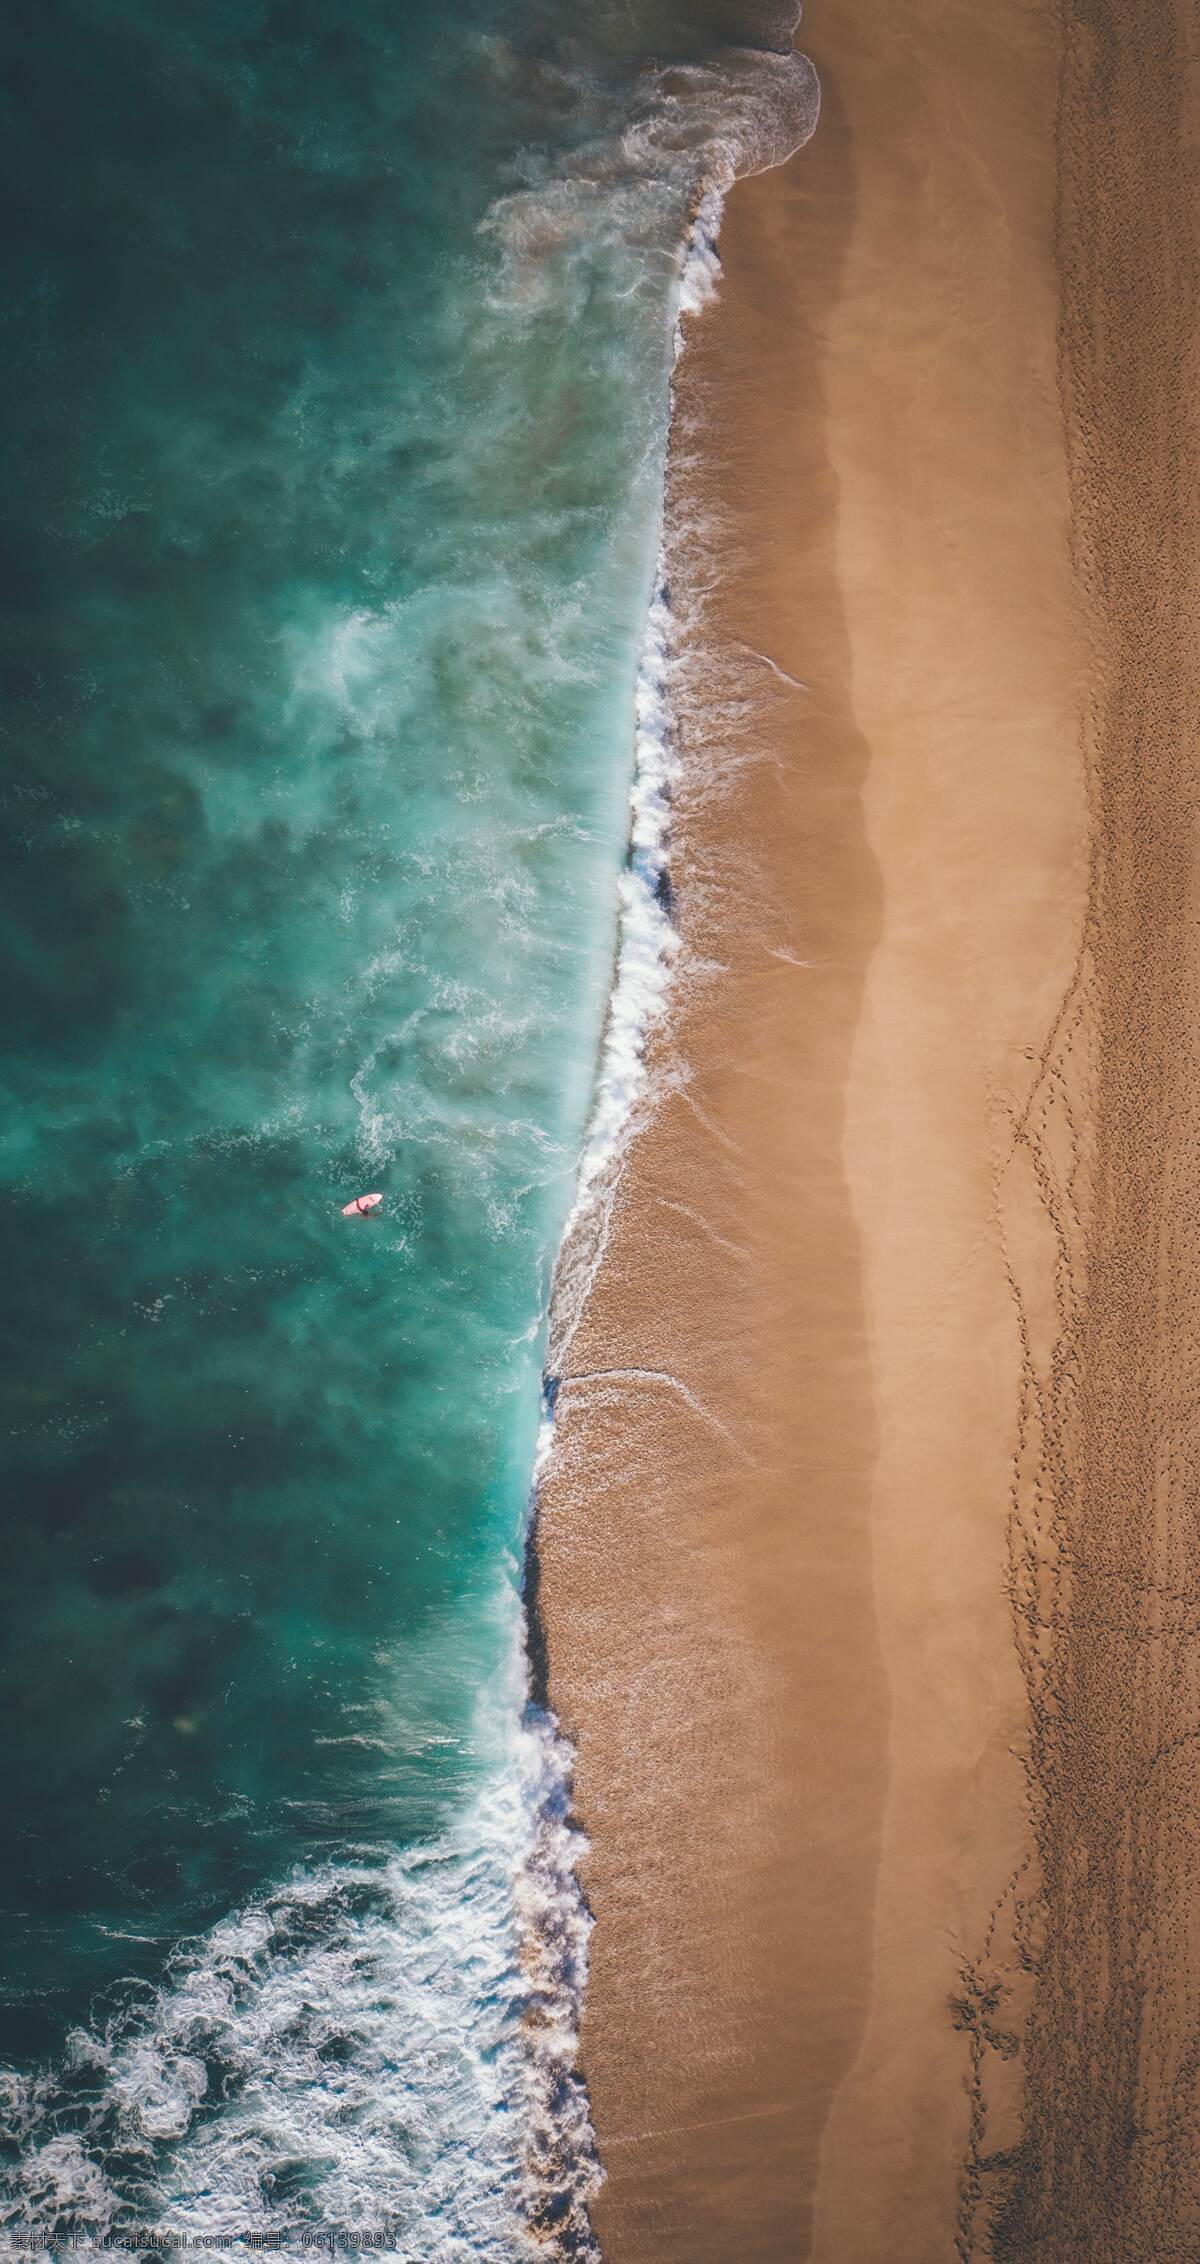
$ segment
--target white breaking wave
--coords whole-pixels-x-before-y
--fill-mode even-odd
[[[615,132],[604,126],[569,152],[550,160],[535,152],[526,157],[527,184],[494,202],[484,224],[500,252],[494,303],[511,315],[561,305],[573,268],[586,275],[598,257],[626,271],[631,288],[654,274],[678,214],[692,212],[680,277],[682,311],[696,311],[711,292],[718,270],[715,246],[724,196],[736,179],[780,165],[804,144],[816,127],[820,85],[810,60],[798,53],[732,49],[712,63],[676,65],[641,75],[636,115]],[[573,88],[585,111],[595,91],[585,78]],[[793,11],[793,30],[801,18],[798,4]]]
[[[671,799],[679,770],[670,698],[674,632],[669,597],[669,554],[663,530],[637,679],[629,859],[620,883],[616,964],[590,1120],[578,1171],[574,1202],[562,1235],[552,1283],[547,1369],[532,1486],[533,1545],[536,1549],[537,1496],[554,1453],[555,1410],[563,1361],[604,1254],[622,1161],[649,1098],[647,1039],[666,1004],[680,942],[672,920],[669,869]],[[808,59],[795,55],[739,58],[741,94],[752,94],[705,147],[703,163],[693,171],[688,222],[678,254],[673,327],[673,366],[687,343],[683,320],[700,314],[717,290],[721,271],[717,246],[726,195],[737,176],[780,164],[809,138],[817,122],[820,86]],[[569,1782],[570,1755],[554,1725],[565,1780]],[[668,444],[674,404],[668,403]]]
[[[548,1360],[551,1409],[558,1376],[603,1256],[623,1156],[649,1094],[646,1042],[666,1003],[679,941],[670,913],[669,850],[671,798],[678,772],[670,698],[675,636],[669,600],[669,556],[663,538],[638,673],[629,861],[620,883],[617,956],[592,1113],[554,1275]],[[721,270],[717,245],[727,192],[737,178],[784,163],[813,134],[819,113],[819,81],[809,60],[798,54],[755,53],[713,67],[664,73],[652,115],[605,148],[604,163],[625,207],[623,169],[637,157],[653,182],[677,178],[680,163],[689,164],[689,218],[677,256],[673,322],[673,363],[685,347],[684,317],[699,315],[717,292]],[[509,248],[528,244],[531,204],[544,249],[546,214],[536,189],[506,203],[521,212],[521,226],[509,231]],[[597,184],[590,174],[583,183],[590,195]]]
[[[11,2246],[26,2226],[86,2253],[130,2225],[225,2242],[231,2254],[264,2254],[241,2236],[267,2235],[266,2254],[293,2252],[306,2233],[421,2264],[507,2264],[545,2251],[552,2230],[558,2256],[594,2255],[585,2207],[597,2178],[584,2096],[573,2071],[589,1922],[573,1875],[580,1839],[570,1822],[565,1755],[547,1718],[520,1702],[526,1676],[522,1655],[510,1691],[508,1756],[437,1840],[374,1867],[322,1866],[265,1895],[177,1952],[155,1998],[102,2033],[75,2032],[58,2074],[6,2080],[2,2107],[11,2139],[29,2138],[0,2216]]]
[[[517,1646],[512,1689],[489,1702],[509,1723],[508,1749],[437,1839],[375,1866],[327,1865],[293,1876],[175,1953],[159,1991],[99,2032],[74,2032],[63,2065],[31,2077],[0,2072],[0,2132],[19,2156],[0,2205],[7,2246],[19,2254],[22,2229],[83,2254],[132,2225],[221,2242],[230,2254],[291,2255],[306,2233],[418,2264],[513,2264],[522,2256],[599,2259],[586,2212],[601,2177],[576,2056],[590,1922],[575,1873],[584,1841],[570,1819],[570,1752],[551,1717],[530,1702],[526,1654]],[[672,281],[674,342],[719,286],[717,242],[726,192],[738,176],[780,164],[812,134],[819,108],[816,75],[803,56],[753,53],[651,76],[641,117],[495,205],[486,224],[501,249],[498,289],[511,309],[544,304],[547,264],[585,239],[608,257],[633,252],[635,285],[661,251],[665,215],[688,214]],[[534,1475],[534,1494],[553,1449],[554,1377],[600,1262],[623,1157],[647,1099],[646,1040],[667,999],[677,947],[668,882],[670,807],[676,772],[670,701],[673,632],[665,555],[660,556],[638,674],[629,860],[620,882],[617,961],[588,1131],[553,1280],[549,1380]]]

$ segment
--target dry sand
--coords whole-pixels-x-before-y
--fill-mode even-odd
[[[570,1350],[539,1528],[540,1600],[554,1701],[574,1741],[595,1934],[582,2050],[607,2179],[595,2220],[609,2263],[934,2264],[945,2258],[1194,2258],[1200,2251],[1195,2183],[1200,1939],[1189,1888],[1200,1802],[1194,1261],[1200,1232],[1194,845],[1197,806],[1196,213],[1196,19],[1180,0],[988,0],[809,0],[803,39],[823,78],[822,125],[792,166],[738,187],[728,203],[720,301],[692,326],[680,376],[669,500],[684,763],[674,863],[685,950],[671,1025],[655,1047],[659,1100],[616,1189],[605,1261]]]

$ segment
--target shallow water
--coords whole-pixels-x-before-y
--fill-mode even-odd
[[[451,7],[129,0],[9,14],[3,495],[5,1111],[3,1148],[6,1495],[2,1654],[8,1713],[0,1986],[14,2220],[73,2227],[384,2221],[407,2255],[511,2255],[533,2159],[586,2150],[582,2101],[558,2081],[583,1939],[548,1732],[523,1716],[517,1592],[551,1263],[573,1195],[611,980],[634,748],[635,686],[654,574],[671,348],[688,203],[722,141],[780,135],[777,66],[721,55],[743,26],[732,8],[575,10],[463,0]],[[340,1204],[368,1185],[385,1195],[378,1219],[344,1221]],[[529,1977],[531,1898],[551,1969]],[[530,2002],[549,2040],[531,2074]]]

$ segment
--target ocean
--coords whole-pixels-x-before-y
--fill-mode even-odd
[[[789,55],[794,8],[460,0],[434,11],[403,0],[13,0],[0,33],[6,151],[0,626],[3,641],[4,1273],[3,1877],[0,1886],[1,2224],[10,2243],[84,2248],[107,2236],[362,2244],[416,2260],[592,2253],[587,2204],[598,2174],[574,2045],[589,1923],[575,1884],[568,1756],[530,1689],[521,1598],[532,1471],[549,1438],[543,1371],[555,1257],[569,1220],[575,1250],[639,1094],[641,1035],[669,974],[670,615],[658,551],[670,376],[679,312],[714,288],[720,194],[734,171],[782,157],[811,126],[811,82]],[[341,1205],[368,1188],[384,1196],[376,1217],[344,1219]]]

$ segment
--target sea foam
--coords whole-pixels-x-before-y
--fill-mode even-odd
[[[570,1814],[571,1754],[552,1717],[531,1699],[525,1645],[514,1631],[510,1689],[486,1698],[505,1725],[503,1747],[476,1793],[431,1841],[377,1864],[328,1864],[295,1874],[174,1953],[161,1986],[103,2024],[74,2032],[60,2066],[0,2082],[0,2112],[17,2160],[0,2213],[11,2246],[24,2230],[88,2249],[132,2226],[154,2225],[248,2255],[247,2231],[288,2253],[307,2231],[347,2250],[365,2244],[413,2264],[511,2264],[515,2256],[596,2257],[587,2211],[600,2174],[575,2052],[591,1925],[576,1877],[583,1840]],[[627,271],[630,290],[659,290],[664,222],[679,214],[668,306],[676,350],[720,281],[717,243],[725,195],[737,176],[781,163],[814,129],[818,96],[814,71],[796,54],[734,53],[715,65],[646,74],[635,118],[548,168],[531,159],[526,184],[494,204],[484,225],[497,247],[496,292],[509,309],[545,308],[551,270],[588,243]],[[616,960],[591,1113],[552,1284],[546,1388],[531,1507],[553,1452],[554,1381],[595,1274],[625,1156],[652,1100],[646,1043],[667,999],[678,949],[669,885],[670,809],[677,768],[669,698],[674,656],[667,555],[660,547],[637,679],[628,861],[620,878]],[[570,319],[570,281],[554,295]]]
[[[571,1209],[557,1256],[552,1294],[547,1365],[551,1379],[559,1374],[603,1255],[623,1158],[651,1096],[646,1042],[666,1003],[679,942],[671,913],[669,858],[671,800],[678,773],[670,681],[677,662],[675,626],[670,605],[670,559],[662,533],[637,679],[629,858],[620,881],[616,964],[591,1113]],[[716,67],[693,66],[661,75],[648,114],[622,135],[604,159],[593,150],[587,187],[604,178],[620,186],[625,208],[625,169],[636,162],[651,189],[687,186],[687,218],[676,257],[671,368],[677,367],[686,342],[685,318],[699,316],[717,292],[721,269],[717,247],[726,196],[735,179],[785,163],[813,134],[819,113],[819,81],[807,57],[756,52],[735,55]],[[673,398],[668,402],[668,434],[673,418]]]
[[[577,2018],[586,1967],[587,1920],[573,1875],[579,1838],[569,1820],[564,1753],[547,1718],[523,1702],[526,1669],[518,1646],[513,1652],[504,1754],[477,1795],[433,1841],[376,1866],[324,1866],[295,1876],[177,1951],[155,1996],[101,2028],[72,2034],[63,2067],[31,2079],[8,2078],[3,2117],[15,2142],[29,2136],[0,2218],[13,2245],[25,2226],[84,2255],[135,2227],[219,2242],[233,2255],[287,2253],[309,2233],[348,2251],[361,2244],[404,2259],[506,2264],[522,2253],[593,2254],[585,2204],[596,2180],[584,2099],[574,2069]]]
[[[603,1256],[624,1160],[654,1098],[646,1050],[653,1028],[666,1006],[681,942],[673,920],[669,870],[671,803],[680,768],[672,717],[671,682],[678,658],[670,598],[670,556],[663,526],[637,677],[628,860],[620,881],[615,971],[597,1073],[594,1103],[552,1283],[546,1373],[531,1502],[531,1553],[536,1563],[538,1495],[552,1464],[559,1375]],[[717,246],[726,195],[736,177],[781,163],[806,141],[816,126],[819,102],[817,75],[804,57],[739,56],[723,82],[728,103],[690,179],[688,213],[677,256],[674,296],[672,370],[686,347],[686,319],[700,314],[717,292],[721,270]],[[699,92],[711,97],[714,74],[694,72],[685,98],[677,90],[664,98],[662,114],[641,127],[638,148],[643,161],[680,147],[679,108]],[[572,1755],[550,1717],[562,1781],[568,1787]],[[668,401],[668,442],[674,407],[673,393]],[[629,157],[629,137],[621,144],[621,161]]]

